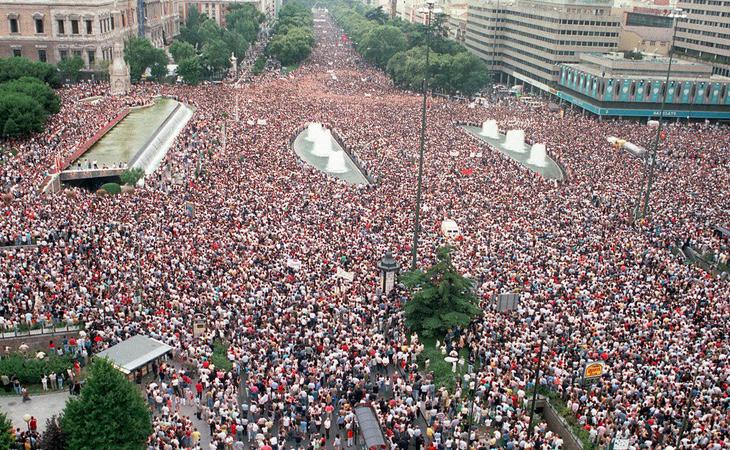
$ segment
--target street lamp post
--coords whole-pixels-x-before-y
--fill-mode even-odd
[[[423,167],[425,144],[426,116],[427,98],[427,94],[430,72],[429,54],[430,50],[431,19],[435,3],[435,0],[426,0],[427,10],[426,49],[426,60],[425,75],[423,83],[421,124],[418,175],[415,211],[413,237],[412,261],[411,270],[416,270],[419,234],[420,230],[420,213],[422,190]]]
[[[540,332],[540,340],[539,347],[537,364],[533,386],[533,391],[532,402],[529,421],[528,428],[528,436],[532,436],[534,428],[533,420],[535,411],[538,386],[542,362],[542,357],[544,341],[547,336],[545,329]]]
[[[642,217],[647,217],[649,210],[649,203],[651,191],[654,180],[654,176],[658,147],[663,127],[664,118],[664,114],[669,87],[670,77],[673,58],[674,48],[677,30],[677,26],[679,19],[687,18],[682,9],[677,8],[672,11],[669,16],[673,22],[673,29],[672,39],[669,51],[669,58],[660,112],[659,117],[659,124],[657,129],[653,147],[649,156],[646,179],[647,181],[643,202],[643,206]]]

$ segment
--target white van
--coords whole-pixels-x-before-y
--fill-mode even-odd
[[[461,234],[458,226],[454,220],[447,219],[442,221],[441,228],[441,233],[448,239],[455,239]]]

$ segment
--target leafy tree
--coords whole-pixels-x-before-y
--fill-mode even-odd
[[[45,450],[67,450],[67,438],[66,434],[62,429],[60,425],[63,416],[57,416],[55,415],[48,419],[47,418],[46,429],[40,439],[40,447]]]
[[[178,66],[177,73],[183,80],[186,84],[197,85],[201,81],[203,70],[198,57],[193,57],[182,61]]]
[[[265,15],[260,12],[251,4],[234,4],[229,7],[229,11],[226,15],[226,28],[230,31],[237,33],[248,43],[254,42],[260,29],[260,25],[265,19]]]
[[[66,79],[72,82],[77,82],[79,78],[81,69],[83,69],[84,65],[83,59],[79,56],[74,56],[62,59],[57,65],[59,71],[63,76]]]
[[[51,64],[40,62],[35,62],[23,57],[12,57],[10,58],[0,58],[0,82],[13,80],[24,77],[34,77],[46,82],[53,88],[60,87],[60,80],[57,68]]]
[[[230,63],[227,45],[221,39],[217,39],[205,42],[201,56],[201,62],[204,68],[208,70],[209,74],[219,73],[229,67]]]
[[[379,7],[371,9],[365,13],[365,17],[369,20],[377,22],[381,24],[385,24],[389,18],[388,14],[383,10],[382,6],[377,6]]]
[[[373,28],[368,32],[358,44],[358,48],[361,54],[369,61],[373,63],[378,67],[385,68],[388,62],[393,55],[407,49],[408,43],[404,33],[397,27],[386,25],[382,25]]]
[[[145,173],[143,169],[139,167],[133,167],[135,168],[130,168],[126,170],[120,175],[120,179],[123,184],[131,185],[133,186],[143,177]]]
[[[40,104],[30,96],[17,92],[0,92],[0,134],[7,136],[25,135],[34,132],[41,132],[47,116],[46,112]]]
[[[24,94],[34,99],[45,109],[48,114],[54,114],[60,112],[60,100],[53,90],[45,83],[37,78],[31,77],[21,77],[21,78],[3,83],[0,83],[0,93],[4,93],[15,92]]]
[[[302,27],[291,28],[285,35],[278,34],[272,38],[269,44],[269,53],[277,58],[283,66],[296,64],[302,61],[308,57],[314,44],[314,38],[310,29],[306,29]]]
[[[179,64],[184,60],[196,56],[196,52],[194,46],[188,42],[183,41],[179,40],[175,40],[170,46],[169,50],[175,62]]]
[[[405,304],[404,309],[407,326],[421,335],[428,337],[443,337],[449,329],[456,327],[466,327],[475,318],[483,314],[478,305],[478,299],[473,292],[473,282],[459,274],[454,267],[451,260],[451,247],[444,247],[437,250],[437,262],[425,272],[418,270],[406,273],[402,278],[403,282],[412,291],[412,299]]]
[[[159,80],[167,74],[166,66],[168,61],[167,56],[163,50],[154,48],[149,40],[145,38],[133,37],[126,42],[124,53],[126,62],[130,65],[130,75],[132,82],[139,82],[146,70],[150,69],[152,77]]]
[[[95,359],[90,366],[87,381],[79,396],[68,401],[61,422],[62,429],[68,434],[68,448],[82,450],[110,449],[125,450],[138,450],[143,448],[152,429],[149,411],[137,387],[129,381],[106,359]]]
[[[13,428],[11,421],[8,418],[5,413],[0,411],[0,450],[8,450],[14,448],[15,442],[12,436],[11,432]]]

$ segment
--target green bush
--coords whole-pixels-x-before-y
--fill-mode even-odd
[[[115,183],[107,183],[103,185],[102,184],[101,189],[102,189],[108,193],[114,195],[121,193],[121,187],[119,184]]]
[[[213,352],[210,359],[211,363],[215,365],[216,368],[220,368],[226,371],[230,371],[232,368],[232,363],[228,360],[227,355],[227,347],[224,343],[219,340],[216,340],[213,345]]]
[[[130,168],[126,170],[120,175],[120,179],[123,184],[134,186],[144,175],[145,173],[143,169],[138,167],[133,167],[135,168]]]
[[[38,359],[18,354],[12,354],[0,360],[0,373],[12,377],[13,375],[17,376],[21,384],[39,384],[44,374],[57,373],[73,367],[73,360],[69,355],[59,356],[52,353],[43,359]]]
[[[266,57],[262,55],[258,57],[252,67],[251,72],[253,75],[257,75],[261,74],[264,70],[266,65],[266,61],[267,61]]]

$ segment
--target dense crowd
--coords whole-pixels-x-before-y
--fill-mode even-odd
[[[379,291],[375,262],[390,249],[405,266],[410,255],[420,116],[420,97],[396,89],[383,73],[365,65],[331,22],[315,21],[318,42],[309,61],[286,77],[270,73],[238,88],[222,85],[183,86],[137,85],[129,97],[111,98],[104,83],[62,88],[63,111],[51,118],[46,132],[28,139],[1,143],[19,152],[1,164],[0,242],[21,243],[41,238],[43,246],[5,250],[0,262],[0,298],[5,326],[39,321],[84,322],[96,352],[140,332],[175,347],[175,358],[193,369],[162,366],[144,392],[155,416],[149,449],[201,448],[201,432],[213,448],[347,448],[358,434],[353,407],[365,401],[373,405],[392,448],[491,448],[560,448],[563,440],[540,421],[530,434],[528,400],[536,368],[542,367],[539,385],[560,395],[596,443],[604,447],[615,437],[630,439],[632,448],[728,448],[728,406],[727,321],[730,297],[728,283],[673,256],[672,247],[689,239],[721,252],[726,244],[712,235],[712,225],[727,225],[730,212],[730,131],[721,125],[670,123],[660,150],[660,169],[651,200],[652,218],[635,224],[631,217],[642,179],[641,161],[609,145],[605,136],[617,136],[648,147],[655,131],[640,122],[600,121],[570,109],[563,115],[508,99],[487,101],[484,106],[442,99],[429,99],[428,125],[419,265],[428,267],[445,238],[438,233],[442,219],[456,220],[464,238],[455,242],[454,265],[475,281],[485,314],[466,330],[454,330],[448,350],[468,349],[471,377],[451,392],[435,384],[429,370],[416,364],[423,345],[405,329],[398,309],[407,296],[399,290],[388,298]],[[134,193],[104,197],[72,187],[50,196],[36,191],[57,157],[69,155],[127,105],[147,103],[156,95],[171,95],[195,107],[195,113],[156,172]],[[378,182],[365,188],[347,185],[303,163],[290,148],[291,135],[312,120],[333,128]],[[467,135],[456,122],[478,123],[495,118],[503,130],[523,128],[531,142],[543,142],[567,170],[567,182],[550,183]],[[592,384],[582,384],[578,373],[587,361],[605,361],[608,373]],[[517,312],[499,313],[492,309],[494,295],[509,292],[522,294]],[[217,342],[225,342],[232,370],[217,369],[209,359]],[[194,337],[191,325],[199,314],[207,319],[207,333]],[[335,276],[339,268],[356,274],[352,283]],[[194,405],[196,418],[180,413],[179,405]],[[240,103],[240,121],[232,121],[236,94]],[[94,104],[81,100],[94,94],[103,96]],[[685,415],[690,425],[678,444]]]

